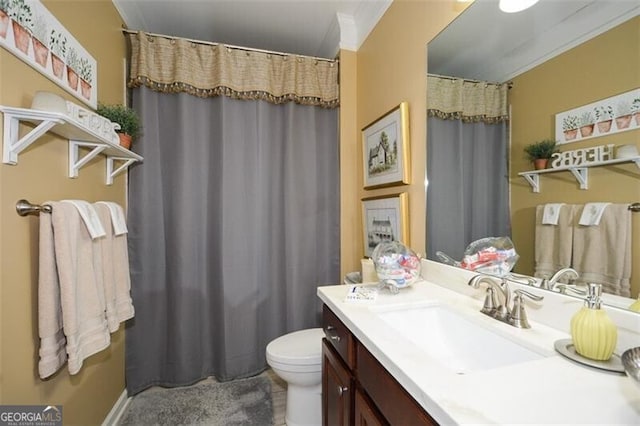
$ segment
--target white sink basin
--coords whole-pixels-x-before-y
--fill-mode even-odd
[[[464,316],[453,311],[442,305],[431,305],[433,306],[387,311],[375,312],[382,320],[424,351],[427,355],[458,374],[465,374],[475,371],[486,370],[503,366],[530,361],[543,358],[542,354],[538,353],[471,321]]]

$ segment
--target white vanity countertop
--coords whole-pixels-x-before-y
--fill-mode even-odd
[[[640,424],[640,391],[627,376],[578,365],[554,351],[555,340],[571,338],[567,333],[530,319],[531,329],[520,329],[507,325],[480,313],[482,297],[470,297],[428,281],[421,281],[393,296],[388,290],[381,291],[374,302],[344,302],[349,285],[318,287],[318,296],[347,326],[356,337],[436,421],[442,424],[588,424]],[[379,310],[418,307],[435,301],[441,303],[505,337],[515,340],[539,353],[544,354],[544,358],[481,371],[457,374],[428,356],[410,341],[396,332],[376,315]],[[483,294],[485,290],[473,290]]]

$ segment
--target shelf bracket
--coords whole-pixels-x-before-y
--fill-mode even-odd
[[[106,163],[106,185],[113,185],[113,178],[124,171],[132,164],[137,161],[135,160],[137,159],[119,157],[107,156]],[[124,163],[118,167],[114,171],[115,161],[121,161]]]
[[[105,145],[97,143],[93,143],[70,140],[69,143],[69,178],[77,178],[79,169],[85,165],[99,154],[106,149]],[[80,155],[79,148],[81,147],[91,149],[89,153],[82,157]]]
[[[521,175],[528,181],[531,186],[534,193],[540,193],[539,174],[535,173],[535,174],[524,173],[526,174]]]
[[[571,168],[569,169],[579,183],[580,185],[580,189],[584,190],[588,189],[588,168],[584,167],[579,167],[581,168]]]
[[[3,156],[3,163],[14,165],[18,164],[18,155],[44,134],[57,124],[61,124],[62,120],[50,119],[43,119],[40,123],[21,138],[19,136],[19,129],[20,117],[4,111]]]

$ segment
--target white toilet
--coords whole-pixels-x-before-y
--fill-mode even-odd
[[[287,393],[285,421],[288,426],[315,426],[321,424],[321,384],[322,354],[321,343],[324,333],[322,328],[315,328],[293,332],[277,338],[269,343],[266,348],[266,356],[267,362],[276,374],[287,382]]]

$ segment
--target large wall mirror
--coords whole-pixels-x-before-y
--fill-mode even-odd
[[[489,141],[505,136],[507,143],[503,151],[479,147],[477,155],[493,154],[495,162],[473,161],[463,171],[475,168],[493,169],[509,179],[502,179],[506,187],[470,201],[461,213],[451,210],[447,218],[435,225],[444,230],[457,231],[464,221],[489,221],[506,216],[506,227],[520,257],[513,272],[533,276],[535,271],[536,207],[553,203],[576,205],[601,202],[623,205],[640,201],[640,166],[633,162],[588,168],[588,189],[581,189],[580,184],[570,172],[540,174],[540,192],[534,192],[529,182],[517,173],[534,169],[524,154],[525,145],[546,139],[555,139],[555,115],[640,88],[640,3],[634,0],[540,0],[528,10],[509,14],[499,11],[498,0],[477,0],[428,45],[427,73],[432,76],[495,84],[495,91],[506,90],[509,119],[494,133],[483,135]],[[632,247],[630,261],[631,279],[625,295],[606,294],[604,301],[621,308],[628,307],[640,294],[640,213],[630,213],[631,233],[626,232]],[[449,193],[451,198],[459,197],[459,183],[454,178],[443,181],[430,174],[429,165],[445,163],[434,156],[443,155],[432,148],[427,140],[427,238],[428,258],[439,260],[432,255],[435,248],[429,239],[430,196],[435,186]],[[561,151],[577,150],[605,145],[635,145],[640,151],[640,122],[635,129],[559,145]],[[474,206],[488,206],[501,206],[482,220],[474,211]],[[460,258],[460,251],[445,248],[441,251],[452,250],[451,257]],[[428,140],[434,127],[429,120],[427,134]],[[503,229],[504,224],[493,225],[495,229]],[[471,185],[483,185],[477,178]],[[507,202],[500,201],[505,192]],[[604,248],[587,246],[597,251]],[[501,163],[507,164],[503,172]]]

